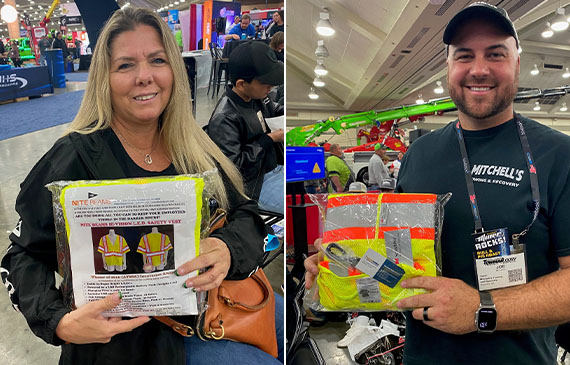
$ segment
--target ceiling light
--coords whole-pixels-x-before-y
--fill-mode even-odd
[[[536,64],[535,64],[533,69],[530,72],[531,75],[535,76],[539,74],[539,71]]]
[[[187,0],[180,0],[180,3],[183,3]]]
[[[315,74],[319,76],[324,76],[328,74],[328,71],[323,64],[322,61],[318,61],[318,62],[314,70]]]
[[[318,34],[325,36],[332,36],[335,32],[329,19],[329,14],[327,9],[323,7],[323,12],[320,13],[320,20],[318,21],[316,29]]]
[[[317,87],[321,87],[325,86],[325,82],[318,76],[316,77],[315,77],[313,81],[313,85]]]
[[[546,28],[544,30],[541,34],[543,38],[548,38],[552,37],[554,32],[553,31],[551,27],[549,22],[545,23],[547,24]]]
[[[315,100],[319,98],[319,95],[318,95],[313,87],[311,87],[310,92],[308,95],[310,99]]]
[[[564,77],[562,78],[569,78],[570,76],[570,72],[568,66],[565,70],[565,71],[562,76]]]
[[[317,58],[325,58],[329,56],[329,54],[328,49],[324,46],[324,42],[323,40],[319,40],[318,43],[318,45],[315,51],[315,54]]]
[[[177,5],[179,4],[179,1],[175,1],[174,4]]]
[[[10,5],[4,5],[0,10],[0,15],[1,19],[5,21],[7,23],[11,23],[15,21],[16,21],[18,13],[14,7]]]
[[[416,104],[421,104],[425,103],[425,102],[422,97],[422,94],[418,94],[418,99],[416,100]]]
[[[535,107],[533,109],[534,111],[538,111],[542,109],[541,108],[539,102],[537,102],[539,101],[535,102]]]
[[[564,8],[560,7],[561,8],[558,8],[556,13],[557,13],[556,17],[554,18],[552,22],[551,27],[554,31],[562,31],[567,29],[569,25],[569,24],[565,16]]]
[[[438,94],[442,94],[444,91],[444,89],[443,89],[441,81],[436,81],[437,86],[434,90],[435,93]]]
[[[567,105],[566,107],[566,102],[563,102],[561,107],[560,110],[560,111],[564,112],[568,110]]]

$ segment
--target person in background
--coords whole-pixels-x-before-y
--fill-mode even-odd
[[[387,149],[386,146],[380,143],[376,143],[374,147],[374,153],[369,161],[368,170],[368,180],[369,190],[380,190],[383,180],[391,177],[383,159],[388,157],[385,154]]]
[[[62,51],[62,55],[64,60],[67,60],[69,53],[68,48],[61,32],[56,32],[56,37],[53,41],[52,46],[53,49],[61,49]]]
[[[38,40],[38,45],[40,52],[40,59],[39,61],[40,65],[47,65],[46,58],[46,51],[50,48],[51,44],[46,35],[43,35],[39,41]]]
[[[284,33],[282,32],[276,32],[270,41],[270,46],[274,51],[276,55],[278,60],[279,60],[284,63]]]
[[[6,50],[4,44],[2,40],[0,40],[0,64],[5,64],[7,63],[6,54]]]
[[[269,46],[262,42],[248,41],[238,47],[231,53],[228,66],[230,80],[233,86],[228,88],[217,104],[206,128],[208,134],[223,152],[239,169],[244,179],[248,196],[258,201],[261,209],[284,214],[283,198],[284,194],[283,185],[284,173],[283,169],[284,159],[284,129],[271,130],[265,119],[283,115],[284,107],[266,98],[272,87],[283,84],[284,76],[284,64],[278,61]],[[245,14],[242,21],[246,18]]]
[[[21,67],[22,63],[19,51],[19,46],[17,41],[12,39],[11,43],[11,47],[8,53],[9,58],[12,60],[14,67]]]
[[[392,162],[390,165],[391,173],[393,177],[397,179],[398,177],[399,172],[401,164],[402,159],[404,154],[401,152],[399,152],[397,156],[397,159],[393,161]]]
[[[325,162],[325,167],[327,175],[327,179],[329,180],[329,187],[328,189],[329,193],[346,191],[354,180],[354,176],[353,173],[344,160],[344,154],[339,144],[332,144],[330,147],[330,155]]]
[[[251,18],[248,14],[244,14],[241,19],[240,23],[233,26],[228,33],[224,37],[224,39],[229,40],[235,40],[251,38],[255,38],[255,29],[251,22]]]
[[[280,10],[273,13],[273,21],[269,26],[267,30],[267,32],[270,38],[274,36],[277,32],[283,32],[285,31],[284,26],[284,11]]]
[[[220,206],[228,211],[227,224],[200,241],[200,255],[188,262],[178,263],[174,275],[186,277],[179,290],[206,291],[219,286],[223,279],[242,279],[250,276],[263,261],[264,239],[269,231],[258,213],[257,203],[245,197],[241,175],[238,171],[201,129],[193,117],[187,73],[171,30],[157,13],[149,9],[138,9],[130,6],[115,11],[100,33],[89,72],[89,81],[79,110],[68,130],[35,166],[26,178],[16,201],[16,210],[20,218],[17,229],[10,236],[11,244],[1,262],[0,273],[13,305],[26,319],[33,333],[48,343],[61,347],[60,364],[163,364],[182,365],[225,364],[278,364],[283,361],[283,331],[277,341],[280,352],[279,360],[252,345],[226,340],[201,341],[197,336],[183,337],[169,326],[145,316],[129,319],[103,317],[101,313],[120,305],[122,298],[118,292],[74,309],[68,307],[55,283],[58,264],[52,198],[45,185],[51,181],[106,179],[194,174],[217,169],[220,174],[209,187]],[[283,330],[283,299],[276,295],[276,325],[278,332]],[[176,321],[192,324],[195,318],[177,316]],[[193,278],[186,275],[202,268],[207,271]]]
[[[235,25],[239,24],[241,19],[240,19],[239,15],[237,15],[234,17],[234,21],[233,24]]]
[[[77,37],[75,40],[74,45],[75,43],[75,59],[79,59],[81,54],[81,49],[82,41]]]

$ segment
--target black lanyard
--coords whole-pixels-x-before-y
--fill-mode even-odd
[[[530,173],[530,180],[532,195],[534,206],[534,211],[532,220],[521,233],[513,235],[513,244],[518,247],[519,237],[525,235],[536,220],[540,209],[540,199],[537,175],[527,137],[523,126],[517,115],[514,113],[514,119],[517,126],[517,130],[524,154],[528,169]],[[465,178],[470,201],[475,225],[475,233],[484,232],[483,228],[481,218],[479,213],[470,164],[467,153],[461,126],[459,120],[455,124],[465,174]]]

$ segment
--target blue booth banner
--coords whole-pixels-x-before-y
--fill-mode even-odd
[[[18,68],[0,71],[0,101],[8,100],[23,97],[34,96],[38,96],[45,93],[54,93],[53,87],[50,82],[49,72],[47,66],[38,66],[34,67]]]

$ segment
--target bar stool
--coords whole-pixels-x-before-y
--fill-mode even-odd
[[[212,48],[216,58],[215,64],[216,68],[214,74],[214,80],[213,85],[216,85],[216,97],[219,93],[219,89],[222,82],[227,86],[229,82],[228,66],[229,58],[222,58],[222,51],[216,43],[212,43]],[[221,79],[222,71],[224,74],[224,80]],[[212,99],[214,96],[214,92],[212,92]]]

